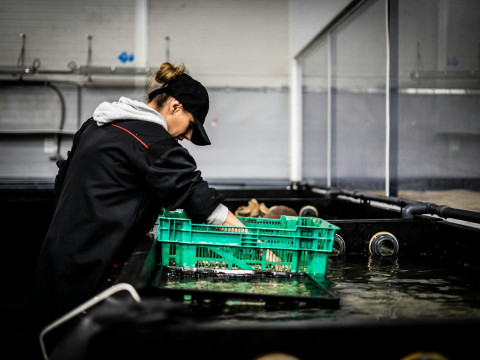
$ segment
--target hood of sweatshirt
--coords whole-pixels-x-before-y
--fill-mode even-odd
[[[168,132],[168,127],[166,122],[162,115],[158,112],[144,103],[124,97],[121,97],[118,102],[102,102],[95,110],[93,114],[93,118],[97,123],[98,126],[110,123],[117,120],[135,120],[153,122],[163,126]]]

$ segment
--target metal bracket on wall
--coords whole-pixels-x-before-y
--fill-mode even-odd
[[[410,72],[410,78],[419,82],[423,80],[480,80],[480,43],[479,48],[478,66],[479,70],[451,70],[439,71],[431,70],[427,71],[423,70],[423,63],[421,53],[421,49],[420,42],[417,41],[417,70]]]
[[[15,76],[19,75],[21,79],[23,75],[32,75],[38,72],[41,64],[40,60],[37,58],[34,59],[31,66],[25,66],[26,39],[26,33],[20,33],[19,35],[22,40],[22,45],[19,57],[16,65],[12,66],[0,66],[0,74],[7,74]]]
[[[22,46],[18,60],[17,65],[7,66],[0,66],[0,75],[9,75],[18,76],[39,74],[60,75],[85,75],[90,82],[92,75],[105,75],[128,76],[150,76],[152,73],[150,67],[118,67],[114,65],[110,66],[92,66],[92,42],[93,38],[90,34],[87,38],[89,45],[88,43],[87,65],[77,65],[75,61],[70,61],[67,66],[67,70],[40,70],[41,61],[37,58],[35,58],[31,66],[25,66],[26,34],[21,32],[20,36],[22,40]]]

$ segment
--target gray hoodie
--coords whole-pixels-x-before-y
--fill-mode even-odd
[[[152,122],[159,124],[168,131],[168,127],[166,122],[162,115],[158,112],[144,103],[124,97],[121,97],[118,102],[103,102],[94,110],[93,117],[99,127],[100,126],[118,120],[138,120]]]

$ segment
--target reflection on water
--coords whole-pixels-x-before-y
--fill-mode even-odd
[[[324,286],[325,279],[321,278],[318,283],[303,273],[277,273],[249,271],[232,271],[224,270],[215,273],[206,269],[180,271],[181,268],[170,268],[165,271],[157,273],[150,286],[160,289],[171,289],[180,290],[188,293],[189,289],[201,292],[216,292],[242,294],[259,295],[254,297],[260,299],[264,299],[263,295],[268,295],[272,299],[276,296],[286,297],[294,301],[301,301],[302,299],[321,298],[327,298],[332,296]]]
[[[350,255],[346,257],[333,257],[329,259],[326,286],[340,297],[340,307],[336,309],[302,308],[281,308],[269,309],[264,306],[246,306],[240,303],[226,304],[221,311],[215,314],[215,319],[228,323],[240,321],[277,321],[323,319],[397,319],[420,318],[463,318],[480,317],[480,282],[476,277],[454,271],[438,264],[434,264],[427,259],[415,260],[399,257],[374,257],[363,255]],[[239,292],[249,292],[255,289],[268,293],[283,292],[302,294],[305,290],[305,283],[297,280],[288,282],[289,289],[285,289],[286,283],[278,280],[269,280],[255,284],[246,282],[240,284]],[[202,287],[219,291],[232,290],[232,284],[227,284],[223,281],[215,283],[196,279],[196,285]],[[192,287],[193,281],[175,282],[174,287]]]
[[[192,289],[206,291],[217,291],[241,293],[252,293],[273,295],[311,296],[312,293],[308,286],[309,285],[304,278],[299,278],[287,279],[281,278],[277,279],[273,278],[255,279],[254,280],[246,278],[217,277],[212,279],[193,279],[170,281],[160,285],[159,288],[168,289],[183,289],[188,290]]]
[[[478,300],[480,293],[480,282],[476,279],[465,274],[455,274],[452,270],[425,260],[411,260],[400,257],[380,257],[350,256],[346,258],[330,259],[329,268],[329,279],[332,289],[340,295],[341,307],[336,314],[336,318],[368,318],[385,319],[448,317],[480,317],[480,304]]]

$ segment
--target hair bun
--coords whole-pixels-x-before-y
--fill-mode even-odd
[[[161,68],[154,73],[153,78],[160,86],[164,86],[171,80],[179,75],[185,73],[185,65],[181,64],[175,67],[175,66],[168,62],[164,62],[160,67]]]

